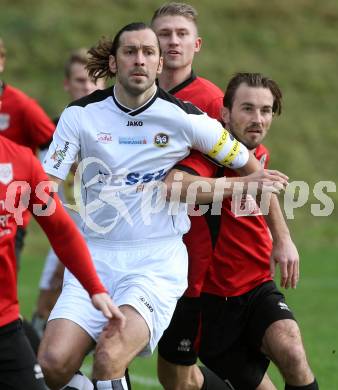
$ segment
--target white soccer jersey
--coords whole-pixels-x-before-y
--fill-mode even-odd
[[[74,102],[64,110],[61,116],[51,145],[44,162],[46,172],[61,179],[65,179],[78,154],[82,163],[81,183],[83,207],[81,213],[84,220],[83,226],[84,234],[88,238],[122,241],[144,240],[169,237],[184,234],[190,226],[185,207],[180,207],[177,215],[171,215],[169,206],[154,188],[148,189],[150,183],[159,183],[173,166],[188,155],[191,148],[196,149],[208,155],[219,163],[235,168],[245,165],[248,159],[248,150],[223,129],[219,122],[209,117],[193,105],[180,100],[158,88],[154,96],[145,105],[133,110],[125,107],[119,103],[114,95],[114,87],[103,90],[98,90],[88,96]],[[155,197],[157,201],[157,211],[150,214],[149,210],[154,206]]]

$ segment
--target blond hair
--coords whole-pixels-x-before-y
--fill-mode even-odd
[[[155,11],[151,20],[151,24],[153,24],[156,18],[163,16],[182,16],[188,19],[194,23],[197,29],[197,20],[198,14],[195,8],[189,4],[176,2],[171,2],[169,3],[164,4]]]

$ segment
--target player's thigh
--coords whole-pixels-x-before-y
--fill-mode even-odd
[[[300,329],[299,328],[297,322],[291,319],[282,319],[272,323],[267,329],[263,337],[261,350],[267,355],[274,361],[278,361],[284,356],[286,351],[297,350],[305,356],[305,353],[301,337]]]
[[[133,307],[144,319],[148,327],[150,335],[149,342],[139,355],[147,355],[153,352],[156,347],[166,328],[168,328],[178,300],[184,292],[187,286],[187,252],[185,247],[181,240],[174,239],[167,242],[163,242],[136,250],[130,249],[123,259],[123,266],[125,271],[112,294],[114,302],[120,307],[127,305]]]
[[[25,389],[38,390],[45,390],[46,388],[40,366],[38,365],[36,357],[21,327],[20,321],[15,321],[7,326],[0,328],[0,388],[4,389],[27,390]]]
[[[243,307],[233,300],[211,294],[202,293],[201,298],[201,337],[199,355],[201,357],[205,360],[217,361],[217,359],[222,359],[225,350],[227,350],[240,338],[244,331],[245,321],[244,322],[245,307]]]
[[[269,362],[261,352],[250,347],[245,336],[248,319],[248,309],[250,306],[250,294],[245,294],[239,297],[228,298],[228,299],[210,294],[202,294],[202,332],[201,339],[200,358],[203,363],[220,377],[225,380],[229,380],[233,387],[239,390],[245,390],[254,389],[260,384],[268,366]]]
[[[197,353],[200,325],[200,318],[201,314],[200,307],[200,298],[192,298],[183,296],[178,301],[172,318],[169,326],[165,331],[158,344],[158,355],[163,358],[158,360],[159,369],[163,365],[165,361],[174,365],[189,366],[195,364],[197,360]],[[166,372],[166,369],[160,371]],[[185,370],[183,366],[181,370]]]
[[[298,329],[298,327],[293,314],[286,303],[284,295],[279,291],[274,282],[267,282],[256,288],[252,295],[250,303],[248,322],[246,330],[246,334],[249,344],[252,348],[266,352],[265,348],[262,350],[263,340],[268,329],[274,324],[273,329],[277,326],[278,327],[277,322],[284,320],[288,320],[287,323],[294,324]]]
[[[103,331],[98,340],[95,352],[95,360],[107,357],[113,362],[119,361],[120,364],[127,366],[133,359],[136,356],[144,349],[149,342],[150,336],[150,332],[146,321],[136,309],[128,305],[124,305],[120,307],[120,309],[126,317],[126,327],[121,331],[115,332],[112,337],[107,337],[106,330]]]
[[[70,371],[76,371],[81,366],[83,359],[86,354],[94,345],[94,341],[84,329],[74,322],[66,319],[55,319],[48,322],[40,345],[38,357],[39,361],[43,367],[47,367],[52,369],[53,365],[57,366],[66,367]]]

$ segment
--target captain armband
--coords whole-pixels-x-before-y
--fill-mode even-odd
[[[247,162],[249,157],[249,153],[246,147],[233,137],[228,131],[224,129],[220,137],[216,143],[213,147],[210,152],[207,153],[208,156],[217,163],[232,169],[240,168],[244,166]]]

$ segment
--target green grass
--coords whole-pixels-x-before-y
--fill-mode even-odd
[[[301,262],[301,279],[296,290],[290,290],[286,291],[287,300],[289,305],[293,310],[300,325],[309,360],[314,371],[321,385],[321,390],[333,390],[338,388],[338,374],[337,370],[338,358],[338,321],[337,308],[338,286],[337,278],[338,272],[337,247],[333,246],[316,244],[316,235],[307,238],[313,244],[300,246]],[[34,307],[38,290],[37,287],[44,256],[47,252],[47,242],[33,222],[31,227],[23,257],[22,265],[19,277],[19,284],[21,311],[26,317],[30,318]],[[156,384],[156,356],[149,358],[138,358],[131,366],[130,370],[134,383],[134,390],[149,390],[159,388]],[[283,389],[282,381],[276,369],[270,369],[270,374],[274,382],[278,385],[278,389]],[[90,373],[90,357],[86,362],[84,370]]]

